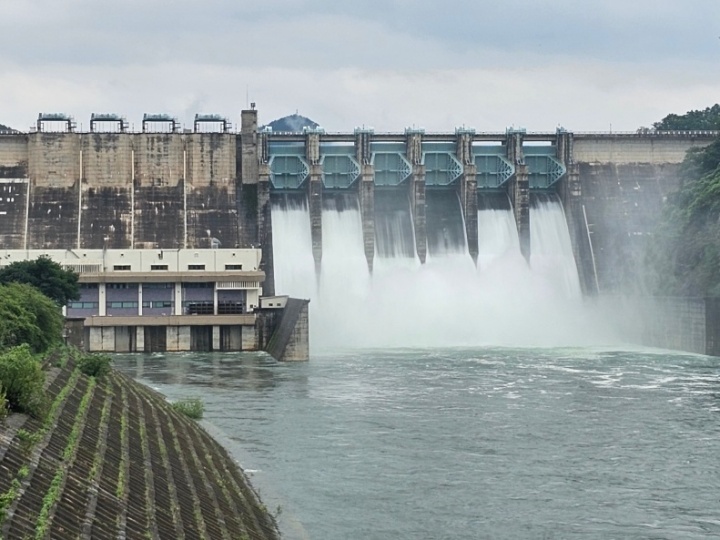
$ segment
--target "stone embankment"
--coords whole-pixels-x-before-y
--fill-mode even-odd
[[[0,538],[89,539],[93,538],[218,539],[279,539],[275,522],[250,486],[248,480],[223,448],[193,421],[172,409],[162,396],[116,372],[98,380],[81,374],[69,366],[49,370],[46,392],[50,405],[47,416],[41,420],[12,413],[0,426]]]

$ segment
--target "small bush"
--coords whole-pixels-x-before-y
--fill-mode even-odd
[[[111,371],[111,366],[112,360],[108,355],[102,354],[80,354],[76,361],[76,365],[79,370],[86,375],[98,378],[101,378],[106,375]]]
[[[38,360],[32,354],[30,348],[26,343],[8,351],[0,356],[0,385],[4,388],[6,402],[11,411],[28,413],[38,418],[42,417],[46,404],[43,389],[45,375]]]
[[[204,404],[199,398],[192,398],[190,399],[181,400],[172,404],[172,406],[175,410],[180,412],[191,419],[198,420],[202,418],[204,411]]]
[[[20,445],[23,454],[29,454],[30,452],[39,441],[42,437],[42,433],[38,432],[30,432],[24,429],[18,429],[17,435]]]

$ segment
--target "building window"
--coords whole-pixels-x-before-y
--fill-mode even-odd
[[[226,263],[225,268],[226,271],[231,270],[242,270],[242,264],[227,264]]]
[[[240,302],[226,301],[221,301],[218,305],[218,314],[220,315],[239,314],[243,314],[245,311],[244,307],[244,303]]]
[[[92,289],[98,289],[98,284],[96,283],[81,283],[80,282],[79,287],[81,290]]]
[[[214,288],[214,283],[212,282],[187,282],[189,283],[184,283],[183,282],[182,287],[186,289],[193,289],[210,288]]]
[[[114,271],[130,271],[131,269],[131,265],[114,265],[113,268]]]
[[[155,271],[168,270],[168,265],[151,265],[151,271]]]
[[[67,307],[70,309],[96,309],[100,306],[98,302],[70,302]]]
[[[135,284],[123,283],[110,283],[106,284],[106,289],[127,289],[135,286]]]
[[[174,288],[174,284],[172,283],[147,283],[143,284],[143,290],[154,289],[169,289]]]
[[[172,308],[173,305],[173,301],[143,301],[142,306],[144,308]]]
[[[183,301],[183,310],[185,314],[189,314],[191,315],[195,314],[200,315],[210,315],[214,314],[214,306],[213,302],[201,301]]]
[[[190,264],[192,265],[188,265],[188,270],[205,270],[205,265],[203,264]]]
[[[114,301],[112,302],[107,302],[107,308],[114,309],[123,309],[138,308],[138,301]]]

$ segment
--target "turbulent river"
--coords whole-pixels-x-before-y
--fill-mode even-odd
[[[271,511],[278,512],[284,539],[298,539],[633,538],[720,538],[720,374],[717,359],[659,351],[579,348],[530,349],[475,347],[372,350],[316,353],[308,364],[280,364],[263,354],[117,355],[115,367],[173,399],[198,396],[205,402],[207,427],[233,452]]]

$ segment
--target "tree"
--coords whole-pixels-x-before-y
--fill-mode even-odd
[[[29,284],[33,286],[60,306],[64,306],[71,300],[78,300],[80,297],[77,274],[70,270],[63,269],[60,265],[49,258],[43,256],[35,260],[14,262],[0,270],[0,284],[5,284],[13,282]]]
[[[663,219],[650,243],[647,256],[650,268],[656,269],[654,273],[649,275],[651,287],[656,294],[675,294],[697,296],[720,296],[720,138],[704,148],[688,151],[681,169],[681,185],[678,191],[668,197],[663,213]]]
[[[720,130],[720,104],[716,104],[703,110],[693,110],[689,111],[683,115],[669,114],[659,122],[654,123],[653,126],[657,131],[676,130]]]
[[[12,283],[7,285],[0,285],[0,350],[5,350],[18,345],[27,344],[34,353],[44,352],[62,339],[63,319],[59,306],[32,286],[20,283]]]

